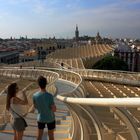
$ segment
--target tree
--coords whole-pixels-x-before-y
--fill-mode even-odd
[[[117,70],[128,71],[129,70],[128,67],[127,63],[120,59],[116,57],[112,56],[109,55],[109,56],[104,57],[103,59],[94,64],[92,68],[94,69],[109,70]]]

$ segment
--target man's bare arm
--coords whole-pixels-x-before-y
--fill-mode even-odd
[[[54,112],[56,112],[56,105],[54,104],[55,105],[51,105],[51,110]]]

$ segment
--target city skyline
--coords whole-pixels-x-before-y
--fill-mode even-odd
[[[11,36],[17,38],[20,36],[26,36],[26,35],[30,38],[34,38],[51,37],[56,36],[58,39],[63,37],[68,38],[74,37],[74,32],[76,24],[79,26],[80,36],[85,35],[95,36],[98,31],[104,36],[108,37],[123,38],[127,37],[136,38],[140,38],[140,0],[125,0],[123,1],[119,0],[115,1],[111,0],[94,0],[96,1],[90,0],[10,0],[4,1],[6,0],[0,0],[1,4],[0,5],[0,38],[8,38]]]

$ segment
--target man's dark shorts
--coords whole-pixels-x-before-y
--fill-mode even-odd
[[[48,131],[49,130],[51,130],[55,129],[56,125],[55,121],[48,123],[37,122],[38,124],[38,129],[44,129],[46,124],[47,124]]]

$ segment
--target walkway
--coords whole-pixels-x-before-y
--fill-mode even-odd
[[[70,139],[69,138],[69,131],[71,123],[72,123],[70,114],[67,107],[63,104],[65,103],[58,101],[55,97],[55,101],[57,108],[57,110],[55,114],[56,116],[56,124],[55,139],[58,140],[72,140]],[[36,140],[37,127],[36,120],[36,113],[29,113],[26,117],[26,118],[28,125],[28,126],[25,132],[23,140]],[[56,83],[57,90],[58,94],[65,92],[67,93],[71,91],[73,88],[73,86],[63,81],[58,80]],[[7,125],[4,130],[1,131],[4,131],[0,133],[0,140],[5,140],[3,139],[10,140],[13,136],[13,131],[10,124],[7,124]],[[47,131],[45,128],[45,134],[44,132],[43,140],[48,140],[47,135]]]

